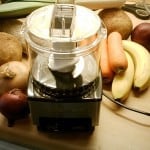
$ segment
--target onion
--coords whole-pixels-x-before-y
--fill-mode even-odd
[[[2,95],[1,94],[0,101],[0,111],[8,120],[8,126],[12,126],[15,121],[15,120],[24,118],[25,116],[26,118],[29,113],[29,107],[26,94],[21,91],[23,90],[18,89],[14,89],[7,92]]]
[[[28,81],[29,71],[29,67],[23,63],[18,61],[11,61],[9,62],[4,64],[0,66],[0,84],[1,86],[0,91],[0,95],[12,89],[16,88],[23,89],[23,90],[26,89]]]

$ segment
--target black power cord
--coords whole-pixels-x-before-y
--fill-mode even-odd
[[[148,116],[150,116],[150,112],[146,112],[138,109],[127,106],[122,103],[118,101],[117,101],[109,96],[104,92],[101,94],[107,98],[107,99],[120,106],[131,111],[135,112]]]

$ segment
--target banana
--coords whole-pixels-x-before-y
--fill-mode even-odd
[[[128,63],[128,67],[127,68],[124,72],[120,74],[116,74],[114,77],[113,81],[112,82],[112,90],[111,88],[112,92],[113,98],[117,100],[123,101],[128,98],[130,92],[132,88],[134,76],[135,69],[134,67],[134,63],[132,57],[126,52],[125,52],[127,59]]]
[[[124,50],[128,52],[132,57],[135,65],[135,71],[133,87],[136,89],[139,89],[137,90],[142,91],[146,89],[150,86],[150,54],[147,49],[146,49],[141,45],[135,42],[126,40],[123,40],[122,42]]]

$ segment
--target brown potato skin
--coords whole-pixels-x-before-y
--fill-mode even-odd
[[[122,37],[122,39],[128,39],[128,38],[130,35],[133,28],[133,25],[131,20],[128,16],[122,9],[118,8],[112,8],[108,9],[104,9],[101,11],[99,13],[100,18],[101,18],[106,26],[108,34],[112,32],[116,31],[120,33]]]
[[[13,60],[17,61],[21,61],[22,57],[22,46],[18,39],[14,36],[10,34],[4,32],[0,32],[0,65],[1,65],[10,61],[14,61]]]

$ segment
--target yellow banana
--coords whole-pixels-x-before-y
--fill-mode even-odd
[[[135,69],[134,68],[134,64],[131,56],[126,52],[125,52],[128,62],[128,66],[126,70],[121,74],[117,74],[115,75],[113,80],[112,83],[112,94],[114,98],[114,99],[118,100],[123,101],[128,97],[130,92],[132,88],[134,76]]]
[[[126,40],[123,40],[122,43],[123,43],[123,47],[125,50],[126,51],[132,56],[135,66],[135,70],[134,81],[133,85],[135,89],[139,89],[137,90],[142,91],[146,89],[150,86],[150,54],[147,49],[146,49],[141,45],[135,42]]]

